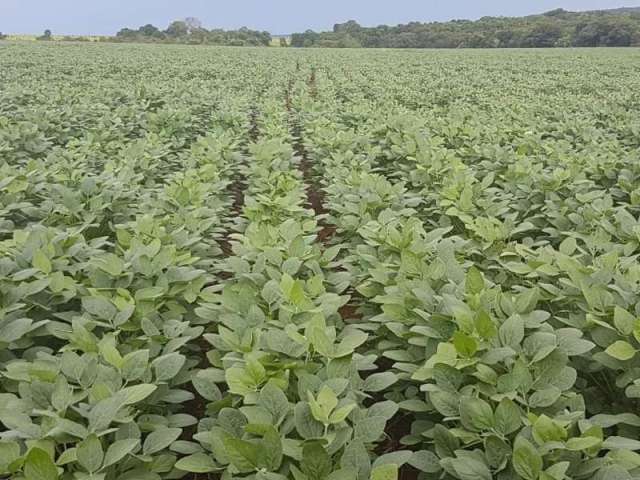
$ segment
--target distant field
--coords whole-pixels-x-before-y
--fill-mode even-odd
[[[19,35],[7,34],[7,40],[14,41],[35,41],[38,36],[36,35]],[[280,38],[286,38],[288,45],[290,42],[290,37],[288,36],[283,37],[277,36],[272,38],[270,46],[275,47],[280,47]],[[91,41],[98,41],[103,37],[97,36],[80,36],[86,38],[87,38]],[[65,35],[53,35],[52,38],[55,41],[59,41],[64,39]]]
[[[8,40],[19,41],[27,41],[36,40],[37,37],[34,35],[16,35],[8,34],[6,39]]]
[[[79,44],[3,41],[0,57],[0,479],[25,480],[630,480],[640,478],[640,77],[640,49],[492,50],[363,50],[215,47],[179,45]]]
[[[39,35],[21,35],[7,34],[7,40],[18,41],[35,41]],[[92,41],[97,41],[102,37],[98,36],[77,36],[80,37],[86,38]],[[55,41],[57,40],[61,40],[66,37],[63,35],[52,35],[52,39]]]
[[[289,36],[273,36],[271,42],[271,46],[280,47],[280,40],[281,38],[285,38],[287,42],[287,44],[290,44],[291,37]]]

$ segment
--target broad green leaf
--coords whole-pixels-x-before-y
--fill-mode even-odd
[[[485,285],[484,280],[480,271],[473,265],[467,272],[465,283],[465,289],[468,294],[476,294],[481,293],[484,289]]]
[[[314,442],[305,445],[303,448],[303,459],[301,465],[302,471],[308,476],[309,480],[323,480],[331,473],[332,467],[331,459],[325,449],[318,442]]]
[[[157,381],[167,381],[173,379],[178,373],[185,363],[187,357],[176,352],[164,355],[155,359],[152,363],[156,376]]]
[[[470,397],[462,397],[460,400],[460,414],[463,425],[468,429],[473,431],[484,430],[488,430],[494,428],[495,424],[494,414],[489,404],[481,399]]]
[[[257,468],[259,464],[260,447],[254,443],[239,439],[230,437],[226,437],[223,441],[226,453],[234,466],[241,472],[248,472]]]
[[[127,387],[121,390],[118,394],[123,400],[123,405],[131,405],[142,401],[151,395],[157,389],[157,385],[147,384],[138,385]]]
[[[478,350],[479,346],[477,340],[470,336],[458,330],[453,337],[453,343],[455,347],[457,352],[462,356],[468,358],[473,357]]]
[[[143,443],[143,453],[146,455],[150,455],[158,452],[170,446],[182,433],[182,429],[178,428],[171,428],[161,427],[147,435]]]
[[[375,392],[379,392],[385,390],[398,381],[398,377],[392,372],[383,372],[370,375],[365,379],[364,388],[363,386],[364,391]]]
[[[387,464],[374,468],[371,473],[371,480],[398,480],[398,466],[394,464]]]
[[[368,417],[356,422],[354,430],[354,438],[365,443],[369,443],[377,441],[383,435],[386,424],[386,419],[383,417]]]
[[[134,451],[139,446],[140,442],[138,439],[124,439],[122,440],[118,440],[111,444],[109,446],[104,457],[104,461],[103,468],[105,468],[115,464]]]
[[[24,476],[26,480],[56,480],[59,478],[57,468],[48,453],[39,448],[32,448],[27,455],[25,459],[24,470]]]
[[[49,275],[52,271],[52,266],[51,262],[45,253],[41,250],[36,250],[33,256],[33,266],[41,271],[46,275]]]
[[[277,424],[281,422],[289,411],[290,410],[290,406],[286,396],[283,391],[272,383],[267,383],[262,389],[259,396],[258,404],[271,413],[274,419]]]
[[[104,453],[101,442],[95,434],[91,434],[84,440],[78,444],[76,454],[78,462],[86,471],[92,473],[98,471],[102,465],[104,457]]]
[[[623,361],[627,361],[632,359],[636,354],[637,350],[631,345],[625,341],[617,341],[606,349],[606,353],[612,357],[618,360]]]
[[[495,427],[498,432],[506,436],[518,430],[521,425],[521,418],[522,414],[518,406],[511,400],[505,397],[500,403],[496,409],[495,414]]]
[[[183,458],[177,461],[175,465],[176,468],[183,471],[197,473],[207,473],[216,471],[218,467],[209,454],[201,453],[197,453]]]
[[[520,436],[517,437],[514,445],[513,460],[513,466],[516,472],[525,480],[537,480],[543,467],[543,461],[537,449],[527,440]]]

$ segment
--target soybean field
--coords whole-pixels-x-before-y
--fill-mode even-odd
[[[381,50],[254,48],[129,44],[0,42],[0,478],[20,480],[629,480],[640,476],[640,49],[477,50]]]

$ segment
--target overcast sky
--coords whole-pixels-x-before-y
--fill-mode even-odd
[[[150,22],[164,29],[171,20],[191,16],[200,17],[205,27],[237,28],[243,26],[280,34],[302,31],[308,28],[319,30],[330,29],[334,23],[354,19],[364,25],[395,24],[411,21],[439,21],[457,18],[474,19],[484,16],[516,16],[542,12],[560,7],[570,10],[585,10],[639,5],[640,0],[537,0],[320,0],[148,0],[0,0],[0,31],[11,33],[39,33],[48,27],[55,34],[113,34],[123,27],[136,27]]]

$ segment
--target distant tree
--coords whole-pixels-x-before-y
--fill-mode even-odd
[[[355,33],[359,32],[362,28],[355,20],[350,20],[346,22],[341,24],[335,24],[333,28],[333,33]]]
[[[293,34],[291,37],[291,47],[312,47],[317,45],[321,38],[319,34],[309,29],[303,33]]]
[[[569,13],[571,13],[566,10],[562,8],[559,8],[543,13],[544,16],[553,17],[561,16]]]
[[[628,46],[640,44],[640,11],[633,9],[623,9],[588,12],[570,12],[559,8],[543,14],[524,17],[484,17],[476,21],[464,20],[426,23],[412,22],[395,26],[362,27],[356,21],[334,24],[332,31],[318,33],[309,30],[303,33],[294,33],[291,37],[291,47],[337,47],[352,46],[394,48],[440,48],[555,47],[590,46]]]
[[[158,37],[162,35],[162,32],[155,26],[151,24],[147,24],[139,28],[139,32],[142,36],[147,37]]]
[[[43,32],[45,33],[41,36],[37,37],[37,40],[44,41],[51,41],[52,39],[52,34],[51,30],[47,29]]]
[[[290,45],[288,45],[286,37],[280,37],[279,41],[280,47],[287,47]]]
[[[7,35],[6,35],[1,32],[0,33],[0,40],[3,40],[7,38]]]
[[[184,22],[187,28],[187,33],[190,34],[203,29],[203,26],[202,21],[195,17],[188,17],[184,19]]]
[[[64,36],[61,40],[65,42],[87,42],[91,41],[88,37],[84,36],[74,36],[66,35],[68,36]]]
[[[186,22],[182,20],[176,20],[171,23],[165,32],[169,36],[175,38],[186,37],[189,33],[189,28]]]
[[[137,32],[136,31],[129,28],[124,28],[117,32],[116,37],[122,39],[134,38],[137,34]]]
[[[533,27],[523,40],[523,46],[528,47],[532,47],[545,48],[554,47],[562,35],[561,27],[551,22],[540,22]]]

